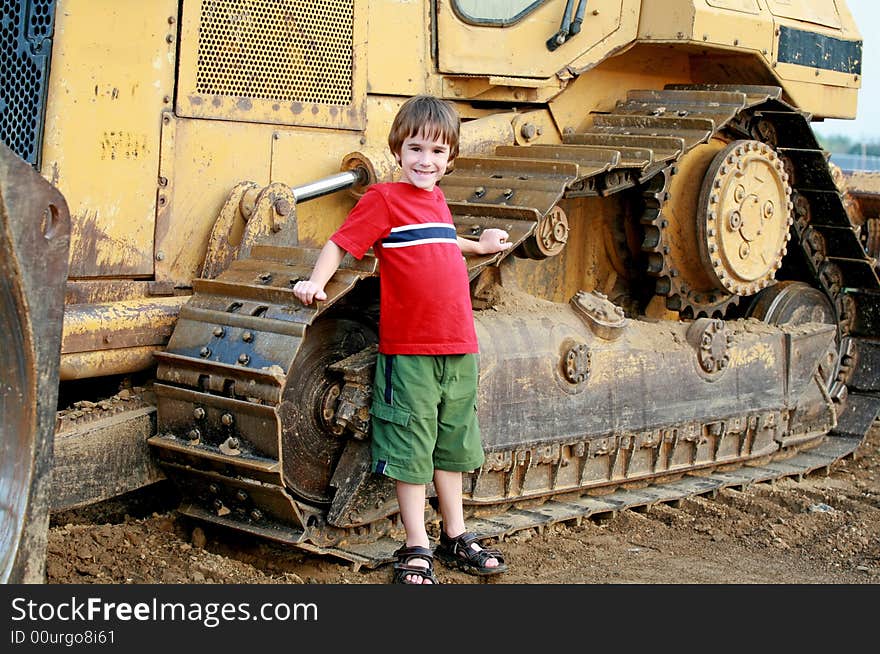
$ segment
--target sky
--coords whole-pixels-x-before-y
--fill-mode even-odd
[[[839,135],[848,137],[855,141],[871,142],[880,141],[880,123],[877,119],[877,112],[880,108],[880,34],[874,31],[880,28],[880,2],[876,0],[848,0],[847,4],[855,20],[863,39],[862,86],[859,94],[857,114],[855,120],[826,120],[813,125],[815,132],[824,137]]]

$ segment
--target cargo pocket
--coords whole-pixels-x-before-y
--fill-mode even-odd
[[[372,468],[374,472],[396,478],[400,478],[401,471],[413,457],[413,440],[408,428],[411,417],[411,411],[380,402],[373,402],[370,412],[372,416]],[[389,465],[392,470],[388,471]]]
[[[411,413],[409,410],[380,402],[373,401],[370,410],[370,414],[378,418],[403,427],[407,426],[411,417]]]

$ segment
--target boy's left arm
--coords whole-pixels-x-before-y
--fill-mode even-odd
[[[494,228],[488,228],[482,232],[478,241],[469,240],[459,236],[457,239],[458,244],[463,254],[473,254],[480,255],[491,254],[509,249],[513,244],[507,241],[509,235],[505,230]]]

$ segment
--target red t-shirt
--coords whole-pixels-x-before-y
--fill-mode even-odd
[[[372,184],[351,211],[343,224],[331,237],[332,241],[359,260],[371,246],[379,262],[380,294],[379,351],[385,354],[445,355],[478,352],[466,264],[457,242],[454,223],[440,187],[427,191],[405,182]]]

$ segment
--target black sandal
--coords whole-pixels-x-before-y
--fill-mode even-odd
[[[474,543],[479,544],[479,538],[471,532],[465,532],[454,538],[449,537],[441,528],[440,540],[436,550],[436,557],[444,563],[458,568],[469,574],[480,576],[488,576],[503,573],[508,569],[501,552],[493,548],[483,548],[476,551],[470,546]],[[486,566],[486,562],[492,558],[497,559],[498,565],[494,567]]]
[[[422,578],[422,585],[427,580],[435,585],[440,583],[434,573],[433,563],[434,555],[430,549],[420,546],[413,546],[409,547],[403,546],[393,553],[398,560],[393,564],[393,574],[392,583],[397,584],[419,585],[414,582],[407,580],[407,576],[414,575]],[[409,564],[414,559],[425,559],[428,563],[427,567]]]

